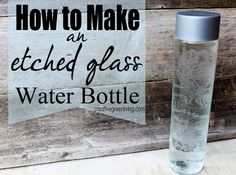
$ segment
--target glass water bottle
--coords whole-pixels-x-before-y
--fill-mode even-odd
[[[177,12],[176,19],[176,37],[174,62],[175,60],[174,70],[172,100],[171,123],[170,134],[169,157],[170,168],[178,174],[196,174],[201,171],[204,163],[205,152],[210,114],[211,105],[214,81],[216,64],[218,44],[220,17],[220,13],[197,11]]]

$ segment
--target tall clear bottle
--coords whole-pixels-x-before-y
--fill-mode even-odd
[[[176,19],[176,38],[174,59],[175,59],[173,83],[171,120],[169,153],[169,163],[172,170],[179,174],[196,174],[201,171],[204,163],[205,152],[210,114],[216,64],[217,56],[220,20],[220,13],[196,11],[177,12]]]

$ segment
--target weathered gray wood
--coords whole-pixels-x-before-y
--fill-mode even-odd
[[[153,10],[151,11],[147,11],[146,16],[146,29],[147,37],[146,41],[147,69],[147,81],[172,79],[171,78],[173,67],[173,57],[175,22],[175,13],[180,10]],[[211,11],[216,11],[222,14],[221,24],[220,39],[219,45],[217,65],[216,74],[217,77],[227,75],[236,75],[236,37],[236,9],[211,9]]]
[[[154,10],[146,12],[146,57],[146,64],[147,70],[146,77],[146,81],[154,81],[171,80],[172,76],[173,64],[174,35],[175,21],[175,14],[177,10]],[[235,14],[236,9],[218,9],[213,11],[217,11],[221,13],[222,17],[220,37],[216,75],[218,77],[230,75],[236,75],[236,44],[235,40],[236,36],[236,12]],[[0,93],[6,93],[7,57],[7,18],[3,17],[0,20],[0,33],[1,41],[0,45],[1,53],[0,51],[1,60],[2,64],[0,64],[1,68],[0,81],[0,89],[2,86],[2,90]]]
[[[74,109],[51,115],[38,119],[31,120],[8,126],[7,123],[7,100],[6,96],[7,90],[7,30],[6,26],[8,17],[0,17],[0,58],[1,58],[0,71],[0,169],[3,168],[69,160],[124,153],[155,149],[165,148],[168,143],[171,91],[171,76],[173,61],[174,15],[177,10],[151,10],[147,12],[147,66],[147,125],[144,126],[121,120],[79,109]],[[236,113],[236,31],[234,30],[236,26],[236,9],[216,9],[223,14],[221,29],[221,38],[217,70],[217,76],[214,91],[214,95],[210,128],[209,140],[216,140],[236,137],[235,123]]]
[[[236,1],[234,0],[173,0],[146,0],[146,8],[149,9],[160,9],[183,8],[217,8],[215,7],[221,8],[225,8],[236,7]]]
[[[153,82],[147,84],[147,123],[145,126],[97,114],[79,109],[74,109],[47,116],[42,118],[23,122],[7,126],[7,101],[6,97],[0,99],[1,104],[5,107],[0,110],[1,114],[0,141],[0,168],[30,165],[59,161],[78,159],[101,156],[156,149],[166,148],[168,144],[170,109],[170,93],[168,93],[172,83]],[[223,96],[221,93],[220,99],[214,99],[216,107],[212,109],[212,116],[210,124],[209,141],[236,137],[235,122],[236,110],[232,109],[227,114],[228,109],[236,107],[236,97]],[[229,80],[216,80],[216,89],[222,89],[221,84],[228,81],[234,82],[230,87],[234,86],[236,77],[233,77]],[[159,93],[155,92],[161,88],[167,90],[165,95],[163,90]],[[228,106],[222,106],[225,104],[231,104]]]
[[[170,0],[146,0],[146,9],[150,10],[155,9],[169,9],[174,8],[172,9],[187,8],[235,8],[236,6],[236,0],[174,0],[176,1]],[[67,4],[72,4],[75,2],[65,0],[57,1],[56,4],[52,1],[47,1],[42,4],[40,0],[37,0],[34,2],[39,4],[39,7],[43,6],[44,7],[51,6],[52,8],[60,3],[64,5]],[[7,11],[8,5],[8,0],[0,0],[0,16],[7,16],[8,14],[8,9]],[[107,5],[117,3],[115,2],[109,1],[107,0]],[[128,1],[123,0],[122,2],[131,3],[135,3],[135,1]],[[96,2],[95,0],[94,3]]]

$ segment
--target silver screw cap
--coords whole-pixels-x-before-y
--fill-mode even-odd
[[[190,41],[202,42],[207,41],[217,40],[219,37],[220,19],[221,15],[219,13],[202,11],[187,11],[183,12],[180,12],[176,14],[176,38],[181,40]]]

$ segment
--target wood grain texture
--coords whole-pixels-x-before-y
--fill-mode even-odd
[[[1,51],[0,78],[0,165],[0,169],[3,168],[70,160],[101,156],[133,152],[156,149],[166,148],[168,144],[170,110],[172,69],[173,61],[174,16],[177,10],[149,10],[146,15],[147,17],[147,47],[146,56],[147,72],[146,77],[147,83],[147,105],[147,123],[145,126],[121,120],[79,109],[74,109],[43,117],[43,118],[31,120],[8,126],[7,123],[7,59],[7,17],[0,17],[0,35],[1,39],[0,46]],[[236,25],[236,9],[218,9],[213,11],[218,11],[222,14],[221,37],[217,69],[217,76],[215,84],[211,119],[210,124],[209,140],[216,140],[236,137],[236,41],[236,33],[235,29]]]
[[[93,157],[110,155],[149,150],[165,148],[168,146],[170,107],[170,95],[169,90],[172,84],[168,83],[153,82],[147,84],[147,125],[141,125],[117,119],[107,116],[97,114],[81,109],[73,109],[44,117],[43,118],[31,120],[12,125],[7,126],[7,99],[1,99],[0,102],[5,108],[1,109],[1,113],[0,142],[0,169],[3,168],[45,163],[86,158]],[[236,97],[229,97],[221,95],[221,99],[214,100],[214,106],[211,118],[209,136],[209,141],[236,137],[235,121],[236,111]],[[216,88],[222,84],[228,80],[216,80]],[[161,87],[167,89],[166,94],[160,93],[156,93]],[[235,82],[236,76],[233,81]]]
[[[2,175],[50,175],[54,174],[67,175],[78,175],[78,173],[84,175],[139,175],[173,175],[168,163],[168,149],[163,149],[165,150],[152,151],[122,155],[105,157],[75,161],[71,161],[41,165],[25,167],[11,169],[1,170],[0,173]],[[211,143],[207,144],[207,150],[204,168],[198,175],[235,175],[236,171],[236,165],[235,167],[236,157],[236,139],[230,140]]]
[[[182,8],[186,9],[191,8],[235,8],[236,6],[236,0],[146,0],[146,8],[147,10],[160,9],[175,9]],[[8,9],[7,11],[8,5],[8,0],[0,0],[0,16],[8,16]],[[71,3],[70,1],[62,0],[61,1],[57,1],[57,3],[66,4]],[[52,1],[49,1],[45,3],[49,3],[48,4],[53,7],[53,4],[56,4]],[[109,4],[114,2],[107,1],[108,5]],[[37,3],[37,2],[42,3],[38,0],[34,1]],[[41,6],[45,6],[47,7],[44,2],[44,4]],[[125,3],[133,3],[131,2],[125,1],[127,2]]]
[[[174,34],[175,26],[175,15],[178,10],[152,10],[146,12],[146,68],[146,81],[162,81],[164,80],[171,81],[172,78],[173,66]],[[217,77],[232,75],[236,75],[236,44],[235,40],[236,36],[236,8],[230,9],[213,9],[210,11],[216,11],[222,14],[220,38],[218,56],[216,74]],[[4,17],[0,17],[0,36],[2,41],[0,44],[1,53],[0,51],[2,64],[0,64],[2,73],[0,75],[0,87],[6,87],[7,78],[7,22],[8,18]],[[3,89],[0,93],[6,93],[6,88],[2,88]]]
[[[146,8],[149,9],[162,9],[181,8],[217,8],[215,7],[221,8],[225,8],[236,7],[236,1],[234,0],[146,0]]]

